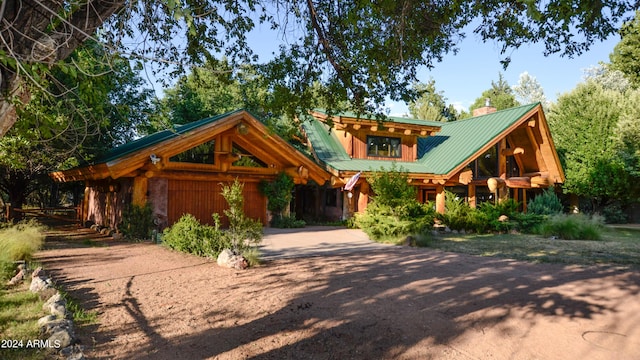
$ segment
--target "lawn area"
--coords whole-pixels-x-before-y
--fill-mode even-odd
[[[539,235],[519,234],[501,234],[473,235],[446,234],[437,236],[427,241],[427,246],[439,250],[484,256],[491,256],[543,263],[558,263],[592,265],[597,264],[610,264],[640,267],[640,230],[623,228],[616,228],[606,227],[603,232],[603,239],[598,241],[572,240],[564,240],[545,238]]]
[[[41,359],[45,358],[44,352],[37,347],[30,344],[35,340],[40,339],[39,328],[37,322],[39,318],[46,315],[42,308],[43,302],[39,299],[38,295],[28,291],[28,284],[24,284],[15,288],[5,289],[0,288],[0,359],[6,360],[21,359]]]

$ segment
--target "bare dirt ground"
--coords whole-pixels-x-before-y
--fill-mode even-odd
[[[80,329],[79,334],[87,356],[94,359],[564,359],[640,359],[640,275],[637,271],[606,267],[585,267],[526,263],[502,259],[485,258],[406,247],[373,248],[351,253],[270,260],[261,266],[242,271],[218,267],[214,261],[174,252],[150,243],[134,244],[96,238],[88,247],[86,232],[71,240],[50,240],[38,257],[55,279],[89,311],[98,312],[98,324]]]

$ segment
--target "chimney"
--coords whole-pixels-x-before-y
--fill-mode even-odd
[[[496,108],[491,106],[491,99],[486,97],[485,102],[485,106],[480,108],[474,109],[472,112],[473,117],[484,115],[496,112],[497,110]]]

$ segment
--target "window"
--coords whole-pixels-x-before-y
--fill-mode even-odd
[[[185,151],[181,153],[174,156],[170,157],[170,162],[181,162],[185,163],[206,164],[214,164],[214,157],[215,141],[212,140]]]
[[[499,176],[498,161],[498,145],[496,145],[479,157],[474,161],[473,172],[474,178],[483,179],[492,177]]]
[[[372,136],[367,136],[367,156],[389,157],[400,158],[401,156],[401,139],[392,137]]]

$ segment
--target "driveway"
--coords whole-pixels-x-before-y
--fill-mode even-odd
[[[310,226],[300,229],[285,229],[265,228],[263,241],[260,250],[264,260],[305,257],[348,254],[377,249],[387,249],[395,245],[382,244],[371,241],[365,233],[358,229],[348,229],[343,227],[327,226]]]
[[[82,237],[47,242],[47,250],[39,251],[37,258],[57,282],[86,310],[97,315],[97,323],[76,329],[90,359],[187,359],[323,359],[431,359],[472,360],[483,359],[640,360],[640,274],[636,271],[611,267],[587,267],[558,264],[534,264],[511,260],[441,252],[429,249],[379,245],[368,242],[361,232],[338,228],[308,228],[303,230],[267,231],[264,248],[266,257],[273,259],[243,271],[219,267],[215,261],[172,251],[151,243],[127,243],[102,240],[87,243]]]

